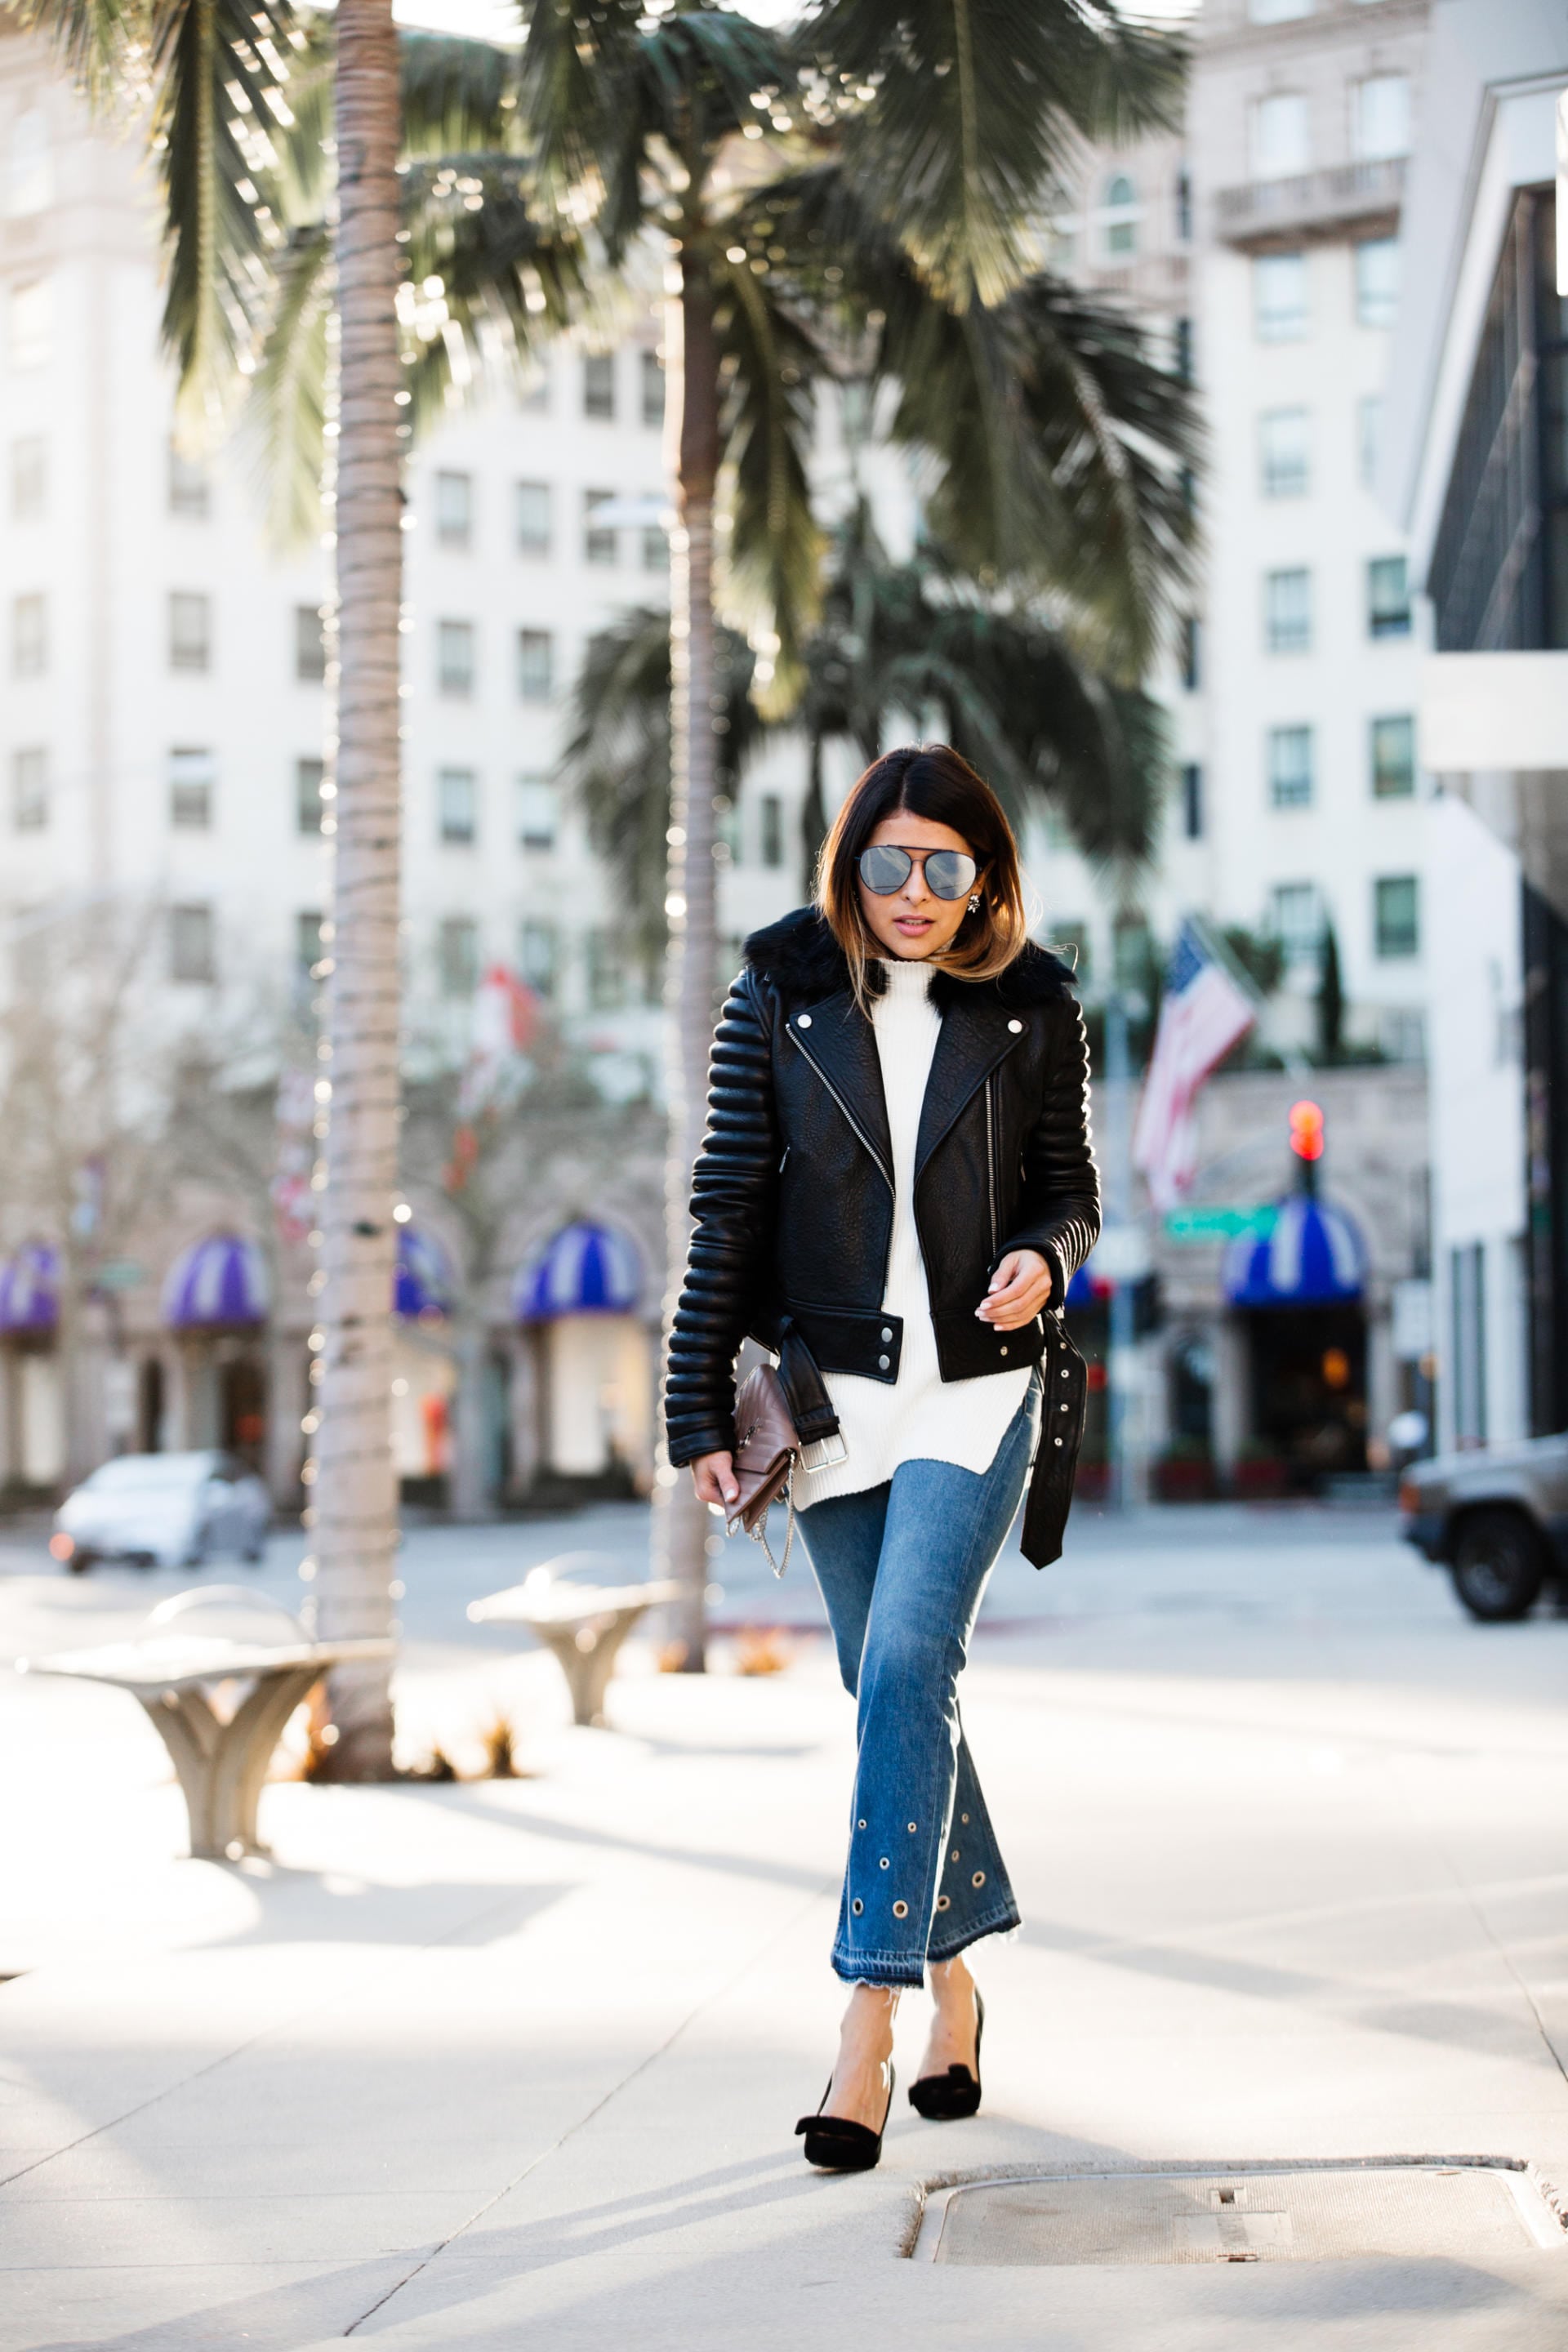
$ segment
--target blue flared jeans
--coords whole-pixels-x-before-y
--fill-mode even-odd
[[[929,1458],[902,1463],[889,1481],[864,1491],[826,1497],[802,1515],[800,1526],[828,1615],[842,1679],[858,1704],[858,1753],[847,1860],[831,1964],[844,1980],[919,1987],[928,1961],[947,1961],[975,1939],[1018,1926],[1020,1918],[963,1730],[957,1687],[986,1581],[1017,1511],[1039,1432],[1040,1382],[1038,1373],[984,1475]]]

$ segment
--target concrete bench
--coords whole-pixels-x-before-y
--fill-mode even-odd
[[[471,1622],[522,1625],[554,1654],[567,1680],[575,1724],[584,1726],[603,1724],[605,1695],[622,1642],[649,1608],[677,1600],[682,1588],[673,1580],[612,1584],[589,1581],[587,1572],[616,1565],[603,1554],[567,1553],[532,1569],[522,1583],[471,1603],[467,1612]]]
[[[169,1751],[186,1802],[192,1858],[234,1861],[266,1851],[256,1832],[258,1801],[272,1755],[289,1717],[329,1669],[339,1663],[387,1659],[395,1646],[384,1638],[318,1643],[281,1604],[237,1586],[220,1586],[172,1598],[153,1610],[140,1633],[120,1643],[16,1662],[18,1672],[96,1681],[126,1691],[139,1700]]]

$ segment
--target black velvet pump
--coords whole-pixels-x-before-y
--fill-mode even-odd
[[[981,2105],[980,2051],[984,2018],[984,2000],[976,1988],[976,2033],[974,2071],[962,2063],[951,2063],[944,2074],[918,2078],[907,2092],[910,2105],[927,2120],[955,2120],[972,2117]]]
[[[882,2129],[876,2132],[852,2120],[823,2115],[820,2110],[797,2121],[795,2134],[805,2137],[804,2156],[809,2164],[826,2170],[847,2172],[872,2169],[879,2163],[897,2077],[890,2065],[889,2096]],[[831,2077],[824,2095],[824,2105],[832,2086]]]

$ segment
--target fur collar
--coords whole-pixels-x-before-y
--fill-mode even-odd
[[[813,1003],[850,986],[847,961],[822,915],[809,905],[753,933],[745,942],[744,962],[776,987],[786,1003]],[[1068,994],[1072,976],[1067,965],[1057,956],[1029,941],[1013,963],[993,980],[975,982],[939,971],[932,974],[931,995],[939,1011],[945,1013],[961,997],[972,1002],[976,994],[1007,1009],[1037,1005]],[[872,994],[880,992],[883,979],[875,961],[868,972]]]

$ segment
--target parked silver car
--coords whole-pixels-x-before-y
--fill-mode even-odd
[[[233,1551],[253,1564],[263,1557],[271,1506],[264,1483],[236,1459],[218,1451],[122,1455],[102,1465],[67,1497],[57,1512],[50,1552],[72,1572],[82,1572],[100,1558],[127,1558],[148,1565],[198,1566],[215,1550]]]
[[[1489,1452],[1456,1453],[1413,1464],[1403,1473],[1399,1489],[1402,1535],[1433,1561],[1447,1566],[1458,1598],[1474,1617],[1488,1622],[1506,1622],[1527,1614],[1548,1581],[1560,1580],[1568,1569],[1568,1434],[1557,1434]]]

